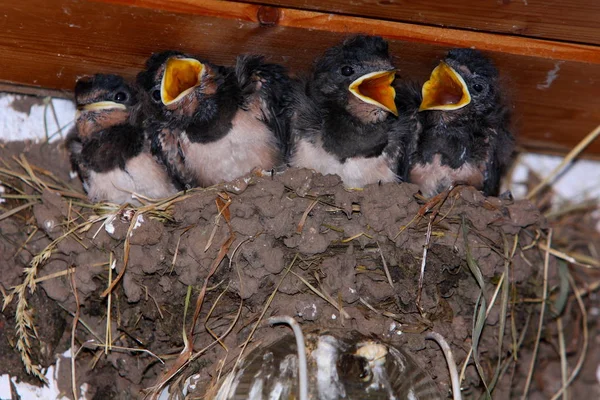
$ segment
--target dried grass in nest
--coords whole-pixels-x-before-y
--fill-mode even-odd
[[[3,293],[3,311],[16,297],[15,326],[17,339],[16,346],[27,372],[47,383],[40,366],[33,363],[31,338],[38,339],[33,318],[34,311],[30,306],[27,299],[27,291],[33,294],[39,281],[38,274],[39,270],[50,258],[59,243],[70,237],[79,241],[78,235],[87,231],[95,224],[118,216],[130,221],[130,232],[140,214],[164,222],[172,220],[173,204],[186,198],[191,195],[180,193],[169,198],[156,201],[139,197],[138,198],[143,205],[137,207],[123,206],[107,203],[90,203],[85,194],[74,190],[71,186],[57,178],[51,172],[30,164],[22,153],[18,158],[14,156],[11,164],[3,160],[3,165],[0,169],[0,180],[9,193],[3,193],[2,197],[10,201],[9,208],[3,206],[0,221],[9,218],[23,218],[26,227],[32,227],[32,233],[21,247],[25,247],[30,239],[38,230],[33,218],[25,218],[21,214],[35,205],[42,203],[42,194],[46,191],[57,194],[68,200],[71,207],[69,215],[60,225],[64,227],[64,233],[52,241],[40,252],[34,256],[29,264],[24,270],[24,277],[21,283],[9,289],[8,293]],[[124,267],[105,293],[108,294],[120,280],[125,272]],[[127,239],[125,243],[125,267],[127,262],[129,244]],[[44,277],[43,280],[73,272],[71,268],[52,277]]]
[[[553,233],[538,232],[535,244],[545,256],[543,290],[541,297],[535,300],[541,309],[538,322],[536,348],[542,333],[550,324],[556,324],[561,355],[562,387],[554,397],[559,397],[575,379],[583,363],[588,342],[587,311],[582,298],[600,287],[598,276],[600,265],[598,260],[600,235],[595,228],[597,221],[592,215],[599,208],[597,203],[588,201],[564,205],[559,209],[545,212]],[[19,217],[33,232],[25,242],[23,248],[38,229],[33,218],[25,218],[25,211],[42,201],[42,194],[47,190],[68,199],[72,209],[62,223],[65,232],[34,256],[24,271],[23,281],[4,294],[3,310],[16,297],[16,346],[27,372],[45,381],[40,366],[33,363],[31,339],[37,337],[33,319],[33,311],[27,300],[27,291],[33,294],[39,281],[74,272],[73,268],[42,278],[38,277],[39,269],[48,261],[59,242],[87,231],[96,223],[119,217],[130,221],[129,234],[139,215],[145,215],[163,222],[172,220],[173,204],[186,199],[190,195],[181,193],[170,198],[157,201],[141,198],[142,206],[128,207],[105,203],[90,204],[84,195],[58,179],[50,172],[32,165],[22,155],[0,168],[0,179],[10,192],[1,196],[9,200],[8,207],[3,208],[0,220]],[[489,282],[483,282],[479,268],[467,247],[466,261],[473,276],[480,286],[481,292],[474,314],[471,351],[462,365],[461,379],[472,356],[488,395],[493,395],[495,387],[511,366],[517,363],[527,327],[517,333],[512,314],[507,311],[516,305],[511,295],[514,291],[510,278],[512,260],[519,248],[518,237],[512,241],[504,236],[503,249],[496,249],[505,259],[504,270],[496,284],[493,296],[487,300],[484,294]],[[205,349],[194,351],[191,347],[194,326],[203,305],[203,293],[207,290],[208,276],[197,300],[193,323],[189,330],[182,328],[186,346],[173,367],[166,371],[151,393],[155,396],[187,366],[209,348],[220,343],[238,322],[242,308],[242,302],[226,332],[219,336],[213,333],[214,342]],[[494,334],[482,329],[492,307],[500,303],[500,321],[498,325],[498,353],[508,355],[499,359],[491,377],[486,375],[479,358],[478,345],[483,334]],[[569,368],[566,355],[562,313],[568,301],[576,301],[580,311],[583,336],[580,355],[575,365]],[[463,234],[466,238],[468,225],[449,216],[453,206],[452,202],[442,211],[442,203],[426,204],[407,226],[399,227],[399,234],[409,227],[426,227],[429,234],[443,235],[444,231],[434,231],[433,227],[445,219],[454,224],[462,224]],[[323,288],[313,284],[299,273],[290,270],[296,261],[311,265],[314,261],[295,258],[286,271],[298,277],[314,295],[322,298],[338,309],[341,319],[348,318],[339,299],[335,299]],[[397,321],[402,319],[393,312],[394,304],[379,304],[377,308],[362,299],[361,301],[369,311]],[[549,261],[553,257],[558,259],[560,282],[556,289],[548,285]],[[112,280],[103,295],[109,296],[125,273],[129,246],[125,239],[124,266],[117,277]],[[504,332],[507,326],[512,328],[512,347],[507,351],[502,349]],[[219,214],[228,223],[227,206],[231,200],[220,195]],[[545,194],[537,200],[546,203],[552,190],[540,191],[551,179],[546,179],[543,185],[536,185],[535,193]],[[318,203],[325,204],[333,210],[340,210],[325,199],[313,198],[305,215]],[[233,241],[228,241],[213,264],[212,274],[216,269]],[[248,344],[270,305],[269,300],[245,343],[244,347]],[[523,397],[527,395],[536,360],[533,356]],[[109,352],[112,341],[108,334],[102,346]],[[350,242],[370,233],[362,232],[341,242]],[[422,331],[428,328],[427,316],[423,316]],[[544,318],[545,308],[549,308],[553,318]],[[298,231],[302,231],[306,217],[297,226]],[[393,286],[389,272],[384,270],[389,283]],[[79,321],[76,314],[72,331]],[[354,205],[353,210],[360,211],[360,205]],[[277,295],[277,286],[269,299]],[[426,251],[423,258],[423,268],[426,264]],[[206,326],[210,317],[210,312],[205,321]],[[446,197],[453,197],[450,190]]]

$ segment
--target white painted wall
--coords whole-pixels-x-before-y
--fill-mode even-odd
[[[44,124],[44,115],[46,115],[47,125],[47,131],[51,141],[60,140],[59,128],[63,128],[64,135],[71,128],[75,112],[75,108],[72,101],[64,99],[48,98],[47,105],[41,104],[32,105],[28,113],[15,110],[12,105],[27,96],[0,93],[0,140],[7,141],[12,141],[29,139],[38,140],[44,140],[46,136],[46,130]],[[51,103],[56,113],[57,119],[59,124],[57,126],[50,104]]]

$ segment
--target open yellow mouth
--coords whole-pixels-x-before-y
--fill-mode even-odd
[[[471,101],[471,97],[467,85],[461,76],[450,66],[446,63],[442,61],[432,72],[429,80],[422,86],[422,102],[418,111],[431,110],[456,110],[468,105]]]
[[[389,70],[387,71],[378,71],[367,74],[360,77],[350,84],[349,89],[351,93],[363,101],[381,108],[398,116],[395,100],[395,90],[391,84],[395,78],[395,70]]]
[[[178,101],[200,84],[204,70],[204,65],[196,59],[188,58],[170,58],[167,62],[161,83],[161,97],[163,104],[168,105]]]
[[[124,104],[111,101],[103,101],[82,105],[80,105],[76,108],[80,111],[96,111],[114,109],[119,109],[126,110],[127,107]]]

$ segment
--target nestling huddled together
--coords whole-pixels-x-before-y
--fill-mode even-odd
[[[425,83],[397,78],[386,40],[375,36],[358,35],[350,37],[317,58],[309,75],[293,79],[284,67],[268,62],[259,55],[240,55],[233,66],[219,66],[194,55],[171,51],[153,54],[133,83],[119,76],[99,74],[79,79],[75,85],[76,122],[66,141],[73,170],[78,172],[90,200],[117,203],[136,203],[138,199],[162,198],[193,187],[206,187],[229,181],[256,171],[275,173],[289,167],[309,168],[324,174],[338,174],[349,189],[390,182],[409,182],[417,184],[425,197],[433,196],[457,183],[472,185],[488,195],[498,195],[501,174],[510,160],[514,140],[510,130],[510,113],[500,88],[498,71],[490,59],[474,49],[452,49],[432,72]]]

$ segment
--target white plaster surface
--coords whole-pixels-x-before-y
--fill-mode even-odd
[[[72,101],[64,99],[49,99],[52,103],[55,109],[59,126],[56,123],[51,108],[43,104],[34,104],[28,112],[17,111],[11,106],[15,100],[17,101],[24,97],[19,95],[0,93],[0,140],[9,141],[13,141],[31,139],[36,141],[45,140],[46,134],[44,126],[44,113],[46,113],[48,135],[51,141],[60,140],[59,128],[63,127],[63,136],[71,128],[75,113],[75,108]]]

